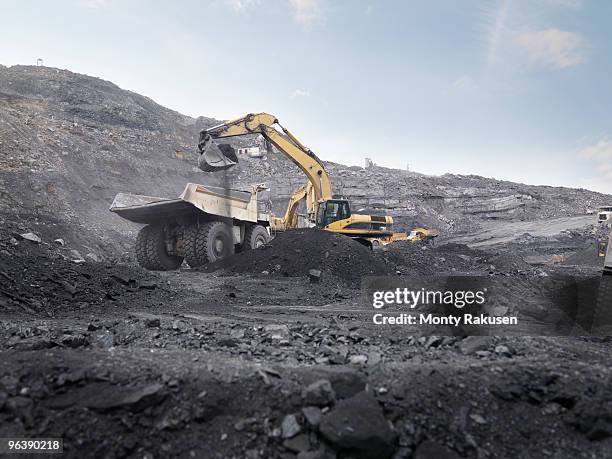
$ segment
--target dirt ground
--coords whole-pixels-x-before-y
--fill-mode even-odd
[[[65,457],[136,458],[187,457],[226,458],[507,458],[511,457],[596,458],[612,456],[612,374],[609,339],[572,337],[420,336],[371,323],[371,309],[363,303],[358,278],[364,275],[409,276],[439,272],[481,275],[504,280],[508,292],[525,290],[530,281],[562,270],[565,274],[599,276],[598,259],[579,265],[528,264],[518,255],[457,244],[399,245],[394,249],[371,252],[348,238],[306,231],[282,235],[266,248],[239,255],[222,266],[155,274],[120,261],[75,260],[69,249],[46,236],[40,243],[24,239],[9,221],[0,231],[0,437],[63,437]],[[567,248],[565,238],[537,240],[533,246]],[[320,269],[319,282],[311,282],[310,269]],[[589,237],[583,236],[574,253],[589,245]],[[335,259],[332,250],[343,250],[344,258]]]

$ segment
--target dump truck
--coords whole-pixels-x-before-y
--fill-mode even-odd
[[[271,216],[266,204],[258,200],[260,193],[267,189],[264,184],[253,185],[244,189],[233,189],[189,183],[178,198],[171,199],[122,193],[117,194],[109,210],[127,220],[146,225],[139,231],[135,245],[136,258],[141,266],[150,270],[176,270],[185,260],[191,268],[220,260],[236,252],[258,248],[269,241]]]

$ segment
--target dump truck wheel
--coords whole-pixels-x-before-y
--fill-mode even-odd
[[[270,239],[269,233],[264,226],[258,225],[249,226],[246,230],[244,242],[242,245],[243,250],[256,249],[266,244]]]
[[[185,229],[184,238],[185,258],[189,266],[193,268],[204,264],[213,262],[227,257],[234,253],[234,244],[232,235],[228,225],[222,222],[211,222],[203,225],[193,225]]]
[[[142,267],[151,270],[157,270],[161,271],[172,270],[179,268],[183,261],[183,257],[169,255],[166,250],[166,236],[163,226],[156,226],[148,225],[141,229],[137,237],[136,244],[136,256],[139,263]]]
[[[208,225],[199,225],[196,224],[185,227],[184,232],[184,240],[185,259],[188,265],[192,268],[194,268],[202,265],[208,263],[208,258],[206,254],[206,241],[205,243],[206,235],[204,228]]]
[[[151,269],[147,250],[148,238],[151,228],[150,226],[144,226],[138,233],[135,245],[135,252],[137,260],[140,266],[146,269]]]

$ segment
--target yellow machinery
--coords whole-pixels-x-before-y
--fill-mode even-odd
[[[184,259],[192,268],[217,261],[231,255],[236,251],[255,249],[267,243],[270,238],[269,230],[271,217],[268,212],[259,206],[258,194],[266,189],[263,184],[250,186],[246,189],[231,189],[189,183],[181,195],[176,199],[171,199],[122,193],[117,194],[111,206],[110,210],[125,219],[138,223],[146,224],[139,232],[135,246],[138,263],[148,270],[171,270],[179,268]]]
[[[200,169],[209,172],[227,169],[237,164],[238,160],[232,147],[227,144],[217,144],[216,140],[231,137],[258,134],[264,137],[266,143],[274,146],[297,165],[306,175],[312,188],[312,208],[308,208],[309,218],[315,222],[316,227],[352,237],[367,245],[373,246],[386,244],[398,240],[408,240],[407,233],[394,233],[392,229],[393,219],[389,216],[380,216],[352,214],[348,200],[334,198],[332,194],[330,178],[322,162],[311,150],[306,147],[272,115],[264,113],[252,114],[212,127],[201,132],[198,147],[201,154],[198,161]],[[285,219],[285,227],[291,222]],[[293,213],[297,209],[297,200]],[[291,219],[290,207],[288,213]],[[308,196],[308,191],[303,191]]]
[[[313,194],[313,189],[310,183],[300,187],[295,191],[294,191],[289,200],[286,211],[283,217],[277,217],[272,214],[270,221],[270,228],[274,231],[285,231],[289,229],[293,229],[298,227],[298,208],[301,201],[305,199],[307,200],[307,208],[310,212],[313,206],[312,200]],[[312,219],[308,218],[310,222]]]

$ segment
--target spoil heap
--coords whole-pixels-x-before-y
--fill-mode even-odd
[[[507,252],[494,253],[471,249],[467,245],[451,243],[434,246],[421,242],[401,241],[389,245],[377,254],[385,263],[393,266],[397,272],[402,274],[429,275],[456,273],[477,274],[502,273],[525,273],[530,272],[534,269],[519,257]]]
[[[29,240],[3,227],[0,231],[0,311],[23,313],[42,317],[74,312],[87,313],[128,303],[141,306],[148,309],[152,298],[167,298],[168,292],[160,284],[157,275],[140,268],[113,263],[97,262],[90,259],[84,260],[77,251],[36,237],[36,233],[28,233],[35,241]]]
[[[297,229],[279,234],[267,245],[257,250],[252,250],[237,254],[206,269],[226,268],[228,272],[236,273],[273,274],[290,277],[308,276],[310,270],[317,270],[324,274],[328,274],[351,283],[358,283],[363,276],[386,275],[393,272],[374,252],[358,242],[348,237],[326,231],[315,229]]]

